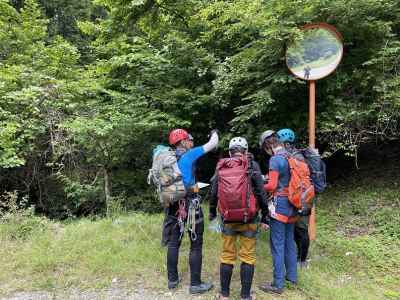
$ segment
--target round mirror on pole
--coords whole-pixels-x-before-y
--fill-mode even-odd
[[[295,41],[288,47],[286,55],[286,62],[288,67],[292,74],[298,78],[309,81],[324,78],[333,72],[339,64],[343,55],[343,45],[341,41],[341,36],[337,30],[331,25],[321,23],[307,25],[302,28],[303,33],[301,39]]]
[[[332,26],[324,23],[308,24],[302,28],[302,34],[300,38],[291,43],[287,49],[286,56],[286,63],[291,73],[298,78],[309,81],[309,146],[315,149],[315,118],[316,120],[315,109],[316,105],[315,100],[315,81],[325,77],[332,73],[341,61],[343,54],[343,46],[340,33]]]

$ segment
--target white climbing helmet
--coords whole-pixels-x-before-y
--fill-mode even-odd
[[[239,147],[244,148],[242,149],[248,150],[248,144],[245,138],[241,137],[235,137],[231,139],[229,143],[229,150]]]
[[[275,134],[275,131],[273,130],[267,130],[263,132],[260,137],[259,142],[259,146],[262,147],[266,139],[270,137]]]

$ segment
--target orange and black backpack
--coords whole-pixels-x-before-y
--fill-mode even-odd
[[[311,211],[312,206],[315,193],[314,185],[312,184],[309,167],[306,162],[298,159],[288,153],[283,156],[287,159],[290,170],[290,179],[289,184],[287,190],[287,194],[289,201],[294,207],[298,209],[298,213],[301,215],[309,215]]]

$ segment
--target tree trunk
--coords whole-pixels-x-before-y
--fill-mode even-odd
[[[112,190],[111,183],[111,172],[105,167],[103,167],[104,181],[104,187],[105,199],[107,208],[110,203],[111,195],[111,188]]]

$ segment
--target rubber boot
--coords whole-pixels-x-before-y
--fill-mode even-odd
[[[225,297],[229,297],[230,291],[230,286],[233,269],[233,266],[234,265],[221,263],[220,266],[220,276],[221,292],[221,296]]]
[[[243,262],[241,265],[240,273],[241,283],[241,298],[244,299],[251,299],[251,294],[250,294],[254,273],[254,265],[247,264]]]

